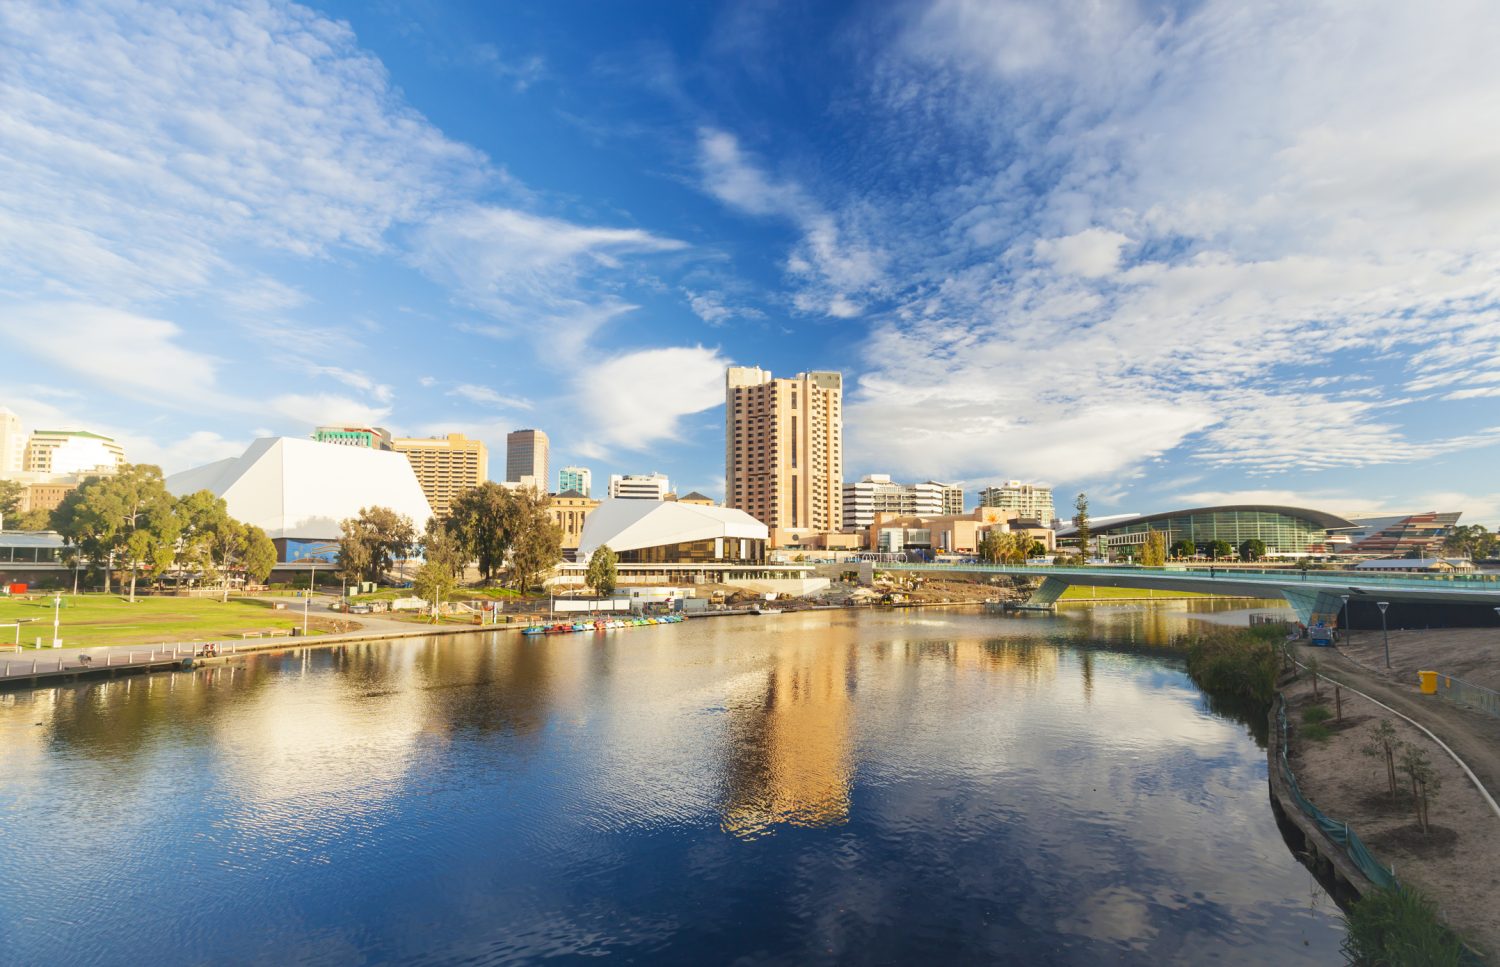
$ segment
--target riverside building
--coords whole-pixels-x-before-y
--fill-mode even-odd
[[[842,378],[840,372],[810,372],[779,379],[758,367],[730,367],[726,374],[726,507],[745,511],[770,528],[836,531],[843,529]]]
[[[844,528],[867,528],[878,514],[930,517],[962,513],[962,492],[960,488],[933,481],[908,485],[894,482],[887,474],[870,474],[858,481],[843,483],[842,524]]]
[[[650,474],[640,474],[624,475],[614,474],[610,476],[608,488],[608,497],[615,499],[665,500],[670,491],[669,479],[666,475],[654,472]]]

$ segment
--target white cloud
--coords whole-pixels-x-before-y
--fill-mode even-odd
[[[727,205],[756,216],[786,218],[798,227],[802,238],[787,259],[786,270],[798,286],[792,304],[801,311],[849,319],[863,313],[863,304],[857,293],[871,293],[883,289],[887,255],[869,240],[869,230],[861,223],[865,210],[853,204],[836,216],[796,182],[774,180],[741,150],[737,137],[727,132],[706,128],[699,131],[699,162],[704,190]]]
[[[1120,233],[1097,227],[1092,227],[1081,232],[1060,238],[1039,240],[1034,247],[1038,256],[1049,261],[1061,272],[1091,278],[1113,274],[1118,267],[1122,248],[1130,242],[1129,237]]]
[[[460,397],[474,403],[499,408],[528,410],[532,409],[532,402],[523,398],[506,396],[489,387],[470,384],[460,384],[448,391],[447,395]]]
[[[376,426],[384,424],[392,412],[389,406],[373,406],[351,398],[329,394],[280,394],[268,400],[270,409],[289,421],[305,425],[309,434],[316,425]]]
[[[707,324],[717,327],[726,325],[735,320],[757,320],[765,318],[765,313],[753,307],[729,304],[723,292],[713,291],[698,292],[684,288],[682,292],[687,297],[689,305],[693,312]]]
[[[724,374],[729,362],[715,350],[699,346],[650,349],[628,353],[591,365],[575,382],[575,395],[589,423],[584,431],[588,438],[578,452],[595,460],[612,448],[642,451],[659,442],[678,438],[680,418],[724,403]]]

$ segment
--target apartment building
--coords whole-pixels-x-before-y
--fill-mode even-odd
[[[726,374],[726,506],[745,511],[772,529],[810,528],[821,531],[837,531],[843,528],[842,377],[838,372],[810,372],[780,379],[758,367],[730,367]]]
[[[1001,485],[983,489],[980,494],[980,506],[1016,511],[1020,518],[1039,520],[1043,526],[1050,526],[1056,518],[1052,489],[1047,486],[1023,483],[1018,480],[1010,480]]]

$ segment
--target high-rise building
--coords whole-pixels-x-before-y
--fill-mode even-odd
[[[59,475],[93,473],[114,473],[125,460],[124,450],[111,438],[82,430],[39,430],[32,433],[26,445],[23,469],[30,474]]]
[[[435,438],[394,438],[391,448],[406,456],[435,516],[447,516],[455,499],[464,492],[477,486],[488,479],[488,449],[482,441],[471,439],[460,433]]]
[[[559,472],[558,489],[559,494],[573,491],[585,497],[591,497],[591,470],[585,467],[569,466],[564,468]]]
[[[546,432],[536,429],[519,429],[507,434],[506,482],[520,482],[523,477],[534,477],[544,490],[549,477],[548,472],[549,442]]]
[[[320,442],[384,450],[393,450],[393,440],[390,431],[380,427],[353,427],[321,426],[316,428],[312,438]]]
[[[1016,511],[1021,518],[1039,520],[1045,526],[1050,526],[1055,517],[1052,489],[1046,486],[1023,483],[1017,480],[1010,480],[999,486],[986,488],[980,493],[980,506],[993,507]]]
[[[609,481],[608,496],[617,499],[635,499],[664,500],[670,491],[669,479],[666,475],[654,472],[650,474],[626,475],[612,474]]]
[[[964,511],[963,489],[956,485],[932,481],[927,481],[925,485],[940,489],[944,515],[962,515]]]
[[[7,408],[0,407],[0,478],[21,472],[24,467],[26,441],[19,416]]]
[[[726,506],[745,511],[771,528],[806,528],[817,531],[837,531],[843,527],[842,458],[842,378],[839,372],[811,372],[778,379],[758,367],[730,367],[726,374]]]

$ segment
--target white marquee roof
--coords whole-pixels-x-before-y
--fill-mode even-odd
[[[167,477],[167,490],[178,496],[206,489],[225,500],[231,517],[261,527],[272,538],[334,540],[341,535],[340,521],[357,515],[362,507],[383,506],[410,517],[420,533],[432,513],[408,459],[401,453],[283,437],[257,439],[241,457],[225,459]]]
[[[744,512],[734,509],[676,502],[633,499],[606,499],[588,515],[580,538],[579,556],[586,557],[604,543],[616,552],[717,538],[769,539],[768,527]]]

